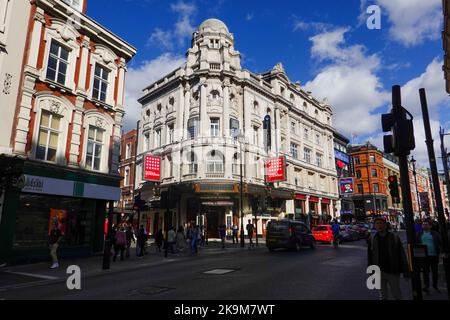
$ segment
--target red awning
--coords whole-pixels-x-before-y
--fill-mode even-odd
[[[309,198],[309,202],[314,202],[318,203],[319,202],[319,198],[318,197],[314,197],[310,196]]]
[[[331,200],[326,198],[322,198],[322,201],[320,201],[324,204],[330,204],[331,202]]]
[[[295,197],[296,200],[306,200],[306,195],[298,194],[296,194]]]

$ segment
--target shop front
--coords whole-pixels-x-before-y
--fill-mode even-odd
[[[306,206],[307,196],[302,194],[296,194],[295,197],[294,204],[295,216],[295,220],[300,220],[306,222],[307,218],[306,211]]]
[[[45,164],[26,161],[23,168],[24,187],[20,189],[7,191],[5,197],[5,203],[0,226],[0,254],[12,263],[39,261],[48,259],[49,255],[47,242],[50,228],[55,221],[63,235],[60,246],[59,253],[60,257],[79,256],[86,256],[103,251],[105,220],[107,213],[107,202],[117,201],[120,197],[119,177],[97,174],[57,167]]]

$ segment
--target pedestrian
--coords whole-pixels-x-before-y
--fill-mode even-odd
[[[125,248],[127,244],[126,234],[125,230],[122,225],[122,227],[116,232],[115,237],[116,240],[115,245],[116,245],[114,254],[113,261],[116,261],[117,256],[120,251],[121,261],[125,260],[124,259],[124,254]]]
[[[196,226],[191,230],[190,236],[191,236],[190,242],[191,248],[191,254],[194,255],[198,253],[198,247],[197,249],[198,242],[198,238],[199,228],[200,227]]]
[[[199,230],[200,230],[200,246],[203,247],[205,246],[206,234],[205,229],[206,228],[202,225]]]
[[[126,249],[126,258],[129,258],[130,256],[130,252],[131,242],[136,243],[136,242],[133,230],[131,225],[127,227],[126,234],[126,238],[127,242]]]
[[[249,246],[249,250],[254,247],[253,240],[254,225],[253,225],[251,220],[248,220],[248,224],[247,224],[246,228],[248,235],[250,243]]]
[[[424,287],[423,291],[429,294],[430,278],[429,280],[430,268],[432,275],[433,287],[436,292],[440,292],[438,288],[438,272],[439,256],[441,251],[442,245],[442,240],[440,234],[436,231],[432,229],[432,223],[433,223],[431,219],[425,219],[422,224],[423,228],[422,232],[416,235],[416,239],[417,243],[422,244],[426,246],[426,254],[425,263],[423,267],[423,275]]]
[[[161,252],[161,248],[163,243],[164,236],[163,235],[162,229],[159,229],[155,235],[155,239],[156,249],[158,252]]]
[[[401,300],[402,296],[400,286],[400,274],[403,274],[405,278],[409,277],[407,259],[401,240],[396,234],[392,233],[387,230],[387,224],[384,218],[379,217],[374,220],[376,232],[368,239],[368,266],[377,265],[381,271],[381,299],[386,301],[389,297],[389,292],[388,285],[393,296],[397,300]]]
[[[184,250],[186,247],[186,239],[183,226],[180,226],[177,231],[176,238],[176,242],[177,250],[180,252],[184,252]]]
[[[165,246],[165,258],[166,256],[167,258],[169,249],[171,249],[170,250],[172,254],[175,254],[174,250],[174,246],[176,243],[176,234],[173,227],[171,226],[170,226],[168,231],[167,234]]]
[[[333,245],[336,249],[338,247],[340,240],[340,225],[337,221],[336,219],[335,219],[332,225],[331,229],[332,229],[333,241]]]
[[[223,249],[225,249],[226,232],[226,228],[225,224],[220,224],[218,230],[219,228],[219,235],[221,240],[222,248]]]
[[[416,219],[415,224],[415,233],[418,234],[422,232],[423,231],[422,226],[422,220],[420,219]]]
[[[233,224],[232,228],[232,232],[233,244],[237,244],[239,243],[238,238],[238,226],[235,224]]]
[[[113,248],[115,252],[117,248],[116,243],[116,236],[115,238],[117,231],[117,226],[114,224],[113,224],[111,229],[111,233],[110,238],[111,248]],[[113,255],[112,252],[111,255]]]
[[[141,225],[139,230],[137,239],[138,253],[138,257],[142,258],[144,255],[145,246],[147,241],[147,236],[144,229],[143,225]]]
[[[52,260],[52,264],[50,268],[52,269],[59,268],[59,262],[57,252],[62,235],[60,228],[59,230],[58,222],[54,222],[48,238],[48,244],[50,248],[50,253]]]

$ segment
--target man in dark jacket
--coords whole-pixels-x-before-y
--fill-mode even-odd
[[[408,277],[408,267],[406,255],[401,241],[397,235],[388,231],[386,221],[381,217],[374,220],[376,232],[370,237],[368,243],[368,266],[377,265],[381,271],[381,299],[387,300],[389,296],[388,289],[389,284],[393,297],[398,300],[402,299],[400,287],[400,274],[404,274],[404,276]]]
[[[416,235],[416,239],[417,243],[425,245],[427,250],[427,255],[425,259],[425,263],[423,267],[423,273],[424,287],[423,291],[427,293],[429,292],[430,281],[429,277],[430,269],[432,273],[433,287],[435,291],[439,292],[438,285],[438,273],[439,255],[441,251],[442,243],[440,234],[436,231],[431,229],[433,223],[431,219],[426,219],[428,220],[423,221],[423,231]]]

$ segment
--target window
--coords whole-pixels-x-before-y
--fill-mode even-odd
[[[174,142],[174,124],[170,124],[169,126],[168,124],[168,143],[171,144]]]
[[[379,184],[375,183],[376,184],[373,184],[374,193],[378,193],[379,191]]]
[[[376,169],[372,169],[371,172],[371,176],[373,177],[377,177],[377,170]]]
[[[296,132],[296,123],[295,122],[291,122],[291,133],[295,134]]]
[[[148,151],[150,148],[150,135],[148,132],[144,134],[144,150],[142,151]]]
[[[356,176],[357,178],[361,178],[361,171],[359,170],[356,171]]]
[[[231,137],[236,138],[239,134],[239,121],[237,119],[231,118],[230,119],[230,131]]]
[[[219,100],[220,96],[219,92],[217,90],[213,90],[212,92],[211,90],[211,96],[213,100]]]
[[[126,159],[132,158],[131,157],[131,143],[128,143],[126,146],[125,160]]]
[[[298,159],[298,148],[297,144],[291,143],[291,147],[290,145],[291,150],[291,154],[293,158]]]
[[[375,163],[375,156],[371,155],[370,158],[370,163]]]
[[[224,171],[224,162],[223,157],[219,152],[213,151],[208,155],[208,157],[206,162],[207,166],[207,173],[223,173]]]
[[[304,130],[304,139],[308,140],[309,138],[309,131],[306,127]]]
[[[322,155],[318,153],[316,155],[316,164],[318,167],[322,167]]]
[[[219,49],[220,48],[220,44],[219,39],[211,39],[210,42],[211,48]]]
[[[259,134],[259,128],[255,126],[253,128],[253,142],[255,146],[258,146],[259,144],[259,138],[258,140]]]
[[[108,70],[97,63],[96,62],[95,69],[94,77],[93,90],[93,98],[106,103],[108,84],[108,80],[109,72]]]
[[[358,184],[357,186],[358,190],[358,193],[361,193],[362,195],[363,191],[363,185],[362,184]]]
[[[46,76],[48,80],[54,81],[65,86],[68,63],[69,55],[69,51],[61,46],[58,42],[52,41],[51,44]]]
[[[311,150],[307,148],[304,148],[304,160],[309,163],[311,162]]]
[[[128,167],[126,167],[124,171],[124,186],[129,186],[129,182],[130,168]]]
[[[36,151],[36,158],[41,160],[50,161],[56,161],[57,146],[58,144],[60,125],[60,118],[54,115],[49,112],[44,110],[42,113],[40,125],[38,143]]]
[[[194,152],[190,152],[188,155],[188,173],[191,174],[196,174],[198,169],[198,165],[196,159],[195,153]]]
[[[167,157],[168,169],[168,173],[167,171],[168,177],[173,177],[173,162],[171,157]]]
[[[240,172],[240,167],[239,169],[240,164],[238,163],[239,157],[238,153],[236,153],[233,155],[232,162],[232,174],[239,174]]]
[[[161,147],[161,128],[155,130],[155,148],[157,148]]]
[[[282,96],[284,96],[285,90],[285,88],[284,87],[280,87],[280,91]]]
[[[197,138],[198,134],[198,121],[199,123],[198,117],[196,117],[188,120],[188,131],[189,137],[190,139],[194,139]]]
[[[62,1],[74,8],[80,11],[82,11],[82,5],[83,1],[81,0],[64,0]]]
[[[86,168],[93,170],[100,170],[101,160],[101,154],[103,143],[103,130],[93,126],[89,126],[88,139],[86,159]]]
[[[215,137],[219,136],[220,125],[219,121],[221,120],[218,118],[211,118],[210,128],[211,130],[211,136]]]
[[[320,134],[316,134],[316,144],[320,145],[321,141],[320,136]]]
[[[354,157],[354,161],[355,165],[359,165],[360,163],[360,158],[358,157]]]

